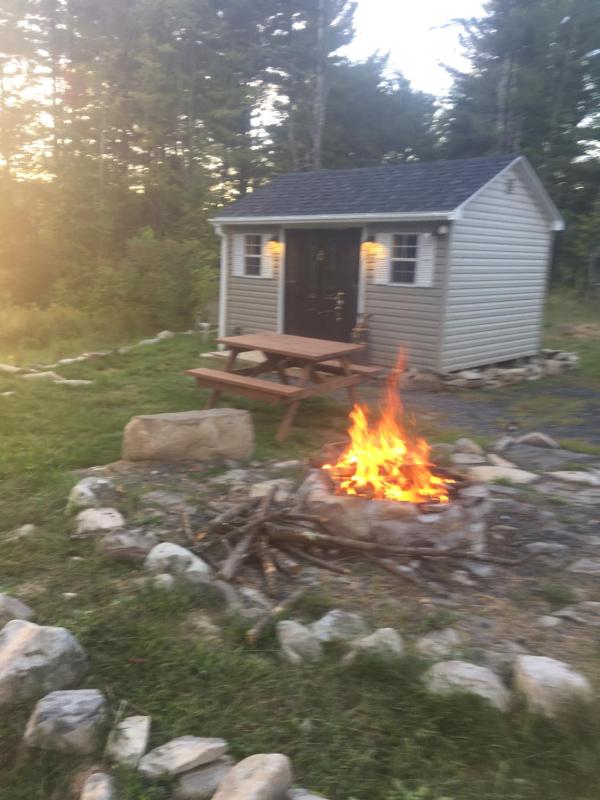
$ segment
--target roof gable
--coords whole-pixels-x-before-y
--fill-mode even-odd
[[[422,214],[450,212],[460,206],[499,173],[518,158],[513,153],[469,159],[433,161],[350,169],[290,173],[277,177],[219,212],[215,220],[264,218],[341,216],[348,215]]]

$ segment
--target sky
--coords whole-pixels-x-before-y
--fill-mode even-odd
[[[359,0],[355,17],[356,39],[342,52],[353,60],[363,60],[375,51],[390,52],[390,66],[403,72],[415,88],[440,96],[449,88],[451,81],[441,64],[445,63],[457,68],[466,68],[467,64],[461,53],[458,37],[458,30],[443,27],[453,19],[463,17],[482,16],[483,0]]]

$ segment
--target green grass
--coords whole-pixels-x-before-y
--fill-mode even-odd
[[[92,378],[94,386],[83,388],[62,387],[0,376],[0,391],[16,391],[13,397],[0,397],[0,527],[6,530],[31,521],[41,527],[35,539],[12,543],[1,540],[0,590],[29,597],[41,623],[64,625],[74,632],[91,656],[91,670],[85,684],[105,691],[113,714],[123,700],[129,712],[153,715],[152,744],[157,745],[176,735],[225,736],[236,757],[263,751],[283,751],[292,757],[298,782],[335,800],[556,800],[597,798],[600,777],[600,715],[595,707],[560,724],[529,717],[519,708],[505,716],[470,698],[435,699],[424,692],[418,677],[423,666],[409,657],[393,667],[369,660],[344,668],[332,652],[318,666],[282,667],[271,630],[253,650],[243,644],[240,622],[209,611],[225,631],[222,645],[182,637],[180,627],[187,613],[202,604],[197,596],[151,592],[135,582],[140,572],[96,557],[91,542],[70,539],[64,500],[74,481],[73,470],[118,460],[123,427],[133,414],[200,408],[204,396],[181,372],[197,363],[201,347],[195,337],[184,336],[150,347],[60,369],[64,377]],[[20,741],[29,710],[23,707],[0,717],[0,800],[48,800],[67,797],[66,786],[77,766],[75,760],[56,754],[24,751]],[[280,410],[236,399],[235,405],[253,410],[257,434],[257,458],[295,458],[311,452],[325,440],[334,441],[345,429],[347,407],[328,400],[315,400],[302,406],[290,440],[280,446],[273,440]],[[135,774],[120,772],[120,800],[168,800],[169,786],[146,786]],[[329,607],[330,599],[322,591],[307,595],[297,613],[303,619],[313,619]],[[429,418],[424,429],[440,441],[465,432],[448,431]],[[451,616],[442,614],[423,623],[429,629],[451,622]],[[77,592],[75,600],[64,599],[63,592]]]

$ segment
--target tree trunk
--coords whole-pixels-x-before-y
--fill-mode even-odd
[[[312,167],[317,170],[322,168],[322,144],[326,107],[326,65],[327,61],[326,42],[326,25],[325,0],[318,0],[317,35],[317,60],[313,109],[313,129],[312,133],[313,145]]]

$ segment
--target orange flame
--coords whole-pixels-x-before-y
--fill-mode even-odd
[[[341,493],[365,496],[370,498],[419,503],[426,502],[447,503],[449,499],[448,484],[454,482],[448,479],[444,480],[431,472],[430,447],[425,439],[412,435],[403,423],[404,413],[398,389],[399,379],[404,367],[404,356],[400,354],[395,367],[388,378],[378,421],[370,422],[368,406],[356,404],[350,414],[351,424],[349,431],[351,441],[335,465],[325,464],[322,469],[328,471]]]

